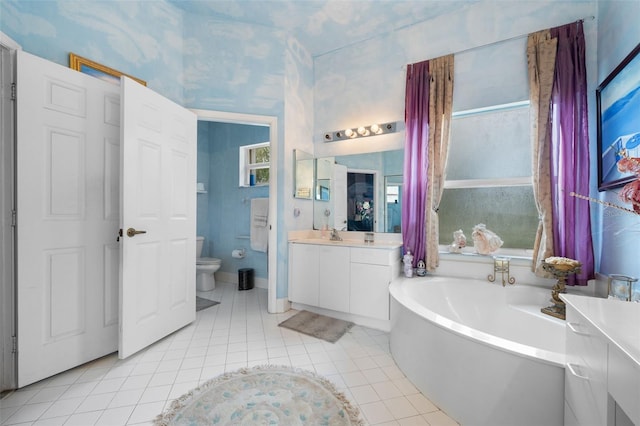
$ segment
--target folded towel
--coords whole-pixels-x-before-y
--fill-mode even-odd
[[[260,227],[266,227],[268,222],[267,217],[266,215],[258,215],[256,214],[253,219],[253,226]]]
[[[269,232],[268,226],[268,220],[269,198],[253,198],[251,202],[250,240],[251,249],[256,251],[267,252]]]

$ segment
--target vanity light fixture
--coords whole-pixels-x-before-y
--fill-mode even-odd
[[[388,122],[390,123],[376,124],[372,124],[368,126],[360,126],[355,130],[352,128],[330,132],[326,132],[324,135],[324,141],[327,142],[337,141],[349,139],[353,139],[378,135],[396,132],[396,122]]]

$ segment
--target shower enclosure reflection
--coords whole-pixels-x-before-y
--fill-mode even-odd
[[[374,211],[375,199],[375,173],[359,172],[347,172],[347,231],[366,231],[370,232],[374,231],[374,223],[375,215]]]

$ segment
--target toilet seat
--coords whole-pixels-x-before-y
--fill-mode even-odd
[[[196,261],[196,265],[220,265],[221,263],[221,259],[215,258],[210,258],[204,257],[206,258],[197,258]]]

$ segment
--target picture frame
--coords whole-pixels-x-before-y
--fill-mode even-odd
[[[597,117],[598,188],[599,192],[623,186],[637,177],[632,173],[621,173],[617,167],[619,161],[626,156],[631,157],[640,157],[640,99],[640,44],[638,44],[596,89]]]
[[[120,76],[124,75],[132,79],[145,86],[147,85],[146,81],[140,79],[103,65],[70,52],[69,57],[69,67],[80,72],[90,75],[116,85],[120,85]]]

